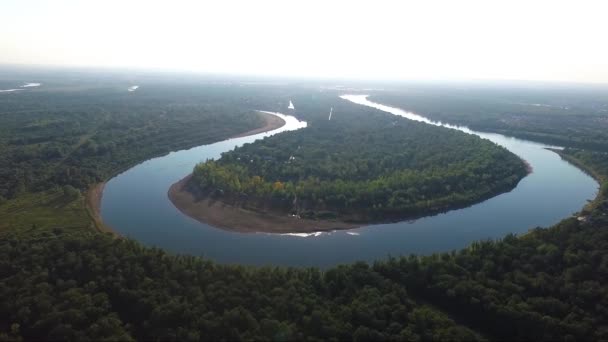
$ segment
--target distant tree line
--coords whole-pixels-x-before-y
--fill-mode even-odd
[[[0,97],[0,201],[15,198],[26,192],[41,191],[70,185],[80,190],[86,190],[89,185],[104,180],[123,169],[148,158],[173,151],[223,139],[263,125],[263,120],[254,113],[255,109],[277,109],[277,91],[263,86],[242,88],[238,86],[149,84],[131,93],[122,88],[118,89],[99,87],[84,90],[48,91],[40,90]]]
[[[569,86],[517,87],[490,87],[486,85],[476,86],[460,87],[420,86],[375,93],[370,96],[370,100],[416,112],[433,120],[468,126],[473,129],[503,134],[556,145],[600,151],[608,151],[608,93],[604,87],[581,86],[573,85]]]

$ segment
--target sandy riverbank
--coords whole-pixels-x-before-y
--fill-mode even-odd
[[[280,128],[281,127],[286,124],[285,120],[275,115],[270,114],[262,112],[258,112],[258,114],[262,115],[265,122],[264,126],[248,131],[241,133],[231,137],[231,138],[235,138],[247,136],[265,132]]]
[[[103,191],[106,183],[105,182],[101,182],[92,186],[86,194],[85,201],[86,210],[87,210],[93,222],[94,228],[102,232],[107,232],[116,233],[113,229],[105,224],[104,223],[101,217],[100,210]]]
[[[101,182],[92,186],[87,192],[85,198],[85,206],[93,222],[94,229],[104,232],[111,232],[117,234],[114,230],[103,222],[100,211],[103,192],[106,182]],[[286,124],[283,119],[275,115],[262,112],[257,113],[262,116],[265,121],[264,125],[258,128],[247,131],[228,138],[237,138],[273,130],[281,127]]]
[[[250,233],[255,232],[280,233],[304,233],[320,231],[327,231],[356,228],[360,225],[338,221],[299,219],[286,215],[248,210],[237,206],[233,206],[212,198],[196,198],[194,194],[186,188],[190,175],[171,186],[168,192],[168,196],[171,201],[182,213],[199,221],[226,230]],[[239,137],[256,134],[276,129],[284,125],[285,121],[281,118],[274,115],[260,112],[266,120],[266,124],[262,127],[234,136]]]
[[[298,219],[287,215],[247,210],[237,206],[233,206],[212,198],[197,198],[187,187],[191,174],[171,186],[168,192],[168,196],[172,203],[184,214],[201,222],[226,230],[247,233],[259,232],[274,233],[307,233],[321,231],[330,231],[342,229],[352,229],[361,225],[337,221]]]

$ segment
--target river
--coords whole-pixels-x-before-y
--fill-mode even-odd
[[[446,126],[485,138],[505,147],[528,162],[533,169],[533,173],[524,178],[513,190],[469,207],[415,220],[389,224],[372,225],[352,230],[326,233],[281,235],[264,233],[250,234],[230,232],[214,228],[183,215],[167,198],[167,189],[174,183],[192,171],[195,164],[210,158],[218,158],[221,153],[272,134],[302,128],[307,125],[290,116],[281,115],[286,121],[286,125],[274,131],[220,142],[171,153],[142,163],[113,178],[106,184],[101,205],[101,214],[104,222],[121,234],[151,246],[155,246],[174,252],[205,256],[219,262],[260,265],[327,266],[360,260],[369,261],[390,255],[425,254],[462,248],[476,240],[502,237],[509,233],[523,233],[537,226],[549,226],[579,210],[598,193],[598,184],[584,172],[564,161],[556,154],[545,149],[547,145],[497,134],[472,131],[465,127],[459,127],[433,122],[419,115],[369,101],[364,95],[344,95],[343,99],[430,124]]]

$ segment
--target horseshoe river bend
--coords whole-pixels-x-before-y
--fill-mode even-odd
[[[521,234],[537,226],[550,226],[578,211],[597,194],[598,184],[593,178],[545,148],[552,146],[497,134],[481,132],[431,121],[419,115],[369,101],[365,95],[343,95],[343,99],[425,123],[444,126],[482,137],[503,146],[529,163],[533,171],[512,190],[466,208],[405,222],[371,225],[350,230],[305,234],[279,234],[230,232],[201,223],[184,215],[172,204],[167,195],[169,187],[189,173],[196,163],[212,158],[218,158],[221,153],[264,137],[286,131],[305,128],[306,124],[291,116],[275,113],[286,121],[285,125],[269,132],[231,139],[176,152],[146,161],[118,175],[106,183],[101,202],[101,216],[104,222],[119,234],[172,252],[200,255],[219,262],[260,265],[327,266],[360,260],[369,261],[390,255],[427,254],[461,248],[476,240],[502,237],[509,233]]]

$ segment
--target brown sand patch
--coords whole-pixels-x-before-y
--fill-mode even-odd
[[[90,217],[91,217],[94,228],[102,232],[108,232],[112,233],[117,234],[112,228],[107,225],[102,221],[100,213],[101,201],[104,187],[105,187],[106,182],[101,182],[92,186],[87,192],[85,198],[85,205]]]
[[[110,232],[118,235],[119,234],[106,224],[102,220],[100,212],[101,202],[103,192],[106,182],[101,182],[92,186],[87,192],[85,198],[85,206],[88,213],[92,220],[93,227],[102,232]],[[285,120],[275,115],[262,112],[256,112],[262,116],[265,121],[264,126],[233,136],[232,138],[242,137],[256,134],[276,129],[285,125]]]
[[[338,221],[300,219],[284,214],[247,210],[240,207],[227,204],[219,200],[207,197],[199,199],[187,188],[191,175],[189,175],[171,186],[168,192],[168,196],[174,205],[184,214],[201,222],[226,230],[247,233],[259,232],[274,233],[307,233],[321,231],[328,231],[355,228],[362,225]]]
[[[275,115],[270,114],[262,112],[256,112],[261,115],[262,115],[265,122],[264,126],[244,132],[236,135],[230,138],[235,138],[247,136],[265,132],[273,130],[282,127],[287,122],[281,118]]]

